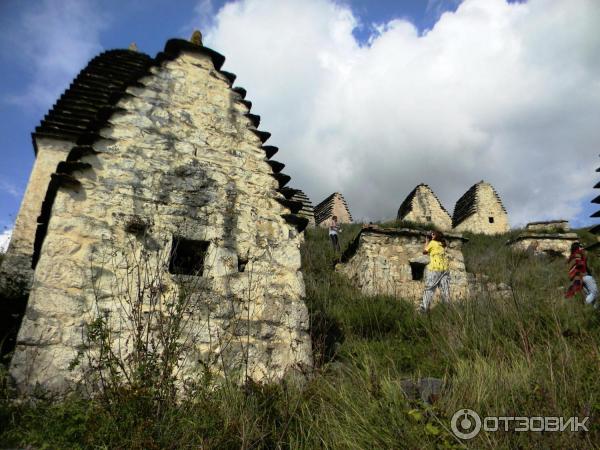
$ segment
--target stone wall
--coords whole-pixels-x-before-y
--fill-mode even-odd
[[[365,294],[370,295],[384,294],[419,301],[423,298],[424,280],[416,280],[428,261],[428,256],[422,254],[427,232],[421,230],[368,227],[363,229],[342,257],[342,262],[336,266],[336,270],[348,277],[353,284]],[[451,297],[457,299],[465,296],[469,293],[468,281],[462,251],[462,244],[467,240],[458,235],[445,235],[448,244],[447,251],[450,266],[451,286]]]
[[[37,386],[60,391],[80,380],[83,372],[67,369],[82,342],[82,329],[99,308],[118,330],[119,342],[125,347],[130,332],[120,323],[127,307],[122,298],[133,295],[140,283],[131,278],[131,267],[143,278],[157,276],[160,281],[152,286],[165,298],[177,298],[184,285],[194,285],[193,300],[184,313],[189,320],[185,333],[186,342],[192,344],[181,367],[181,378],[198,376],[205,364],[216,373],[228,372],[233,379],[278,380],[291,370],[311,366],[311,351],[299,249],[303,236],[281,216],[289,213],[277,191],[278,185],[261,145],[266,136],[255,130],[256,117],[248,116],[249,106],[240,93],[230,89],[230,80],[206,54],[185,51],[154,68],[116,104],[121,111],[113,114],[88,152],[84,152],[71,176],[72,180],[58,189],[35,271],[33,285],[10,371],[22,392]],[[176,241],[184,246],[191,241],[204,245],[203,268],[194,275],[171,274]]]
[[[418,223],[432,225],[440,230],[444,231],[452,229],[452,221],[450,216],[444,208],[429,186],[421,184],[413,190],[399,208],[397,219]]]
[[[570,257],[570,249],[572,244],[578,241],[578,237],[576,233],[557,233],[553,234],[545,233],[537,234],[528,232],[506,243],[514,250],[530,252],[535,255],[562,256],[566,258]]]
[[[27,295],[33,274],[32,265],[32,257],[37,221],[50,179],[51,174],[55,171],[59,162],[65,159],[74,143],[66,141],[48,138],[36,138],[37,153],[26,190],[15,223],[10,243],[0,270],[0,292],[17,297]]]
[[[467,210],[458,221],[456,219],[457,211],[455,210],[454,231],[461,233],[466,232],[486,234],[498,234],[507,232],[510,228],[507,214],[497,194],[492,186],[487,183],[481,182],[473,187],[472,199],[469,200],[470,205],[465,208]]]

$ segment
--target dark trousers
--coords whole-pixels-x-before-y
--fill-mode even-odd
[[[340,248],[337,234],[330,234],[329,236],[332,243],[333,247],[335,251],[340,252]]]

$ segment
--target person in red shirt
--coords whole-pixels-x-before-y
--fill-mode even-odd
[[[599,305],[595,301],[598,294],[597,284],[591,274],[587,262],[587,258],[585,252],[580,243],[576,242],[571,245],[571,254],[568,260],[568,275],[571,283],[565,295],[566,298],[570,298],[576,295],[578,292],[583,291],[585,298],[586,304],[594,304],[595,308]]]

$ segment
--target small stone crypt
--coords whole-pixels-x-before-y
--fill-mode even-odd
[[[516,251],[530,252],[534,255],[540,255],[569,258],[571,245],[579,239],[576,233],[569,232],[570,228],[567,220],[552,220],[554,221],[532,222],[527,224],[523,233],[515,238],[508,241],[507,244],[510,248]]]
[[[336,266],[336,270],[348,277],[355,286],[367,295],[387,295],[409,299],[416,301],[422,298],[424,287],[424,274],[428,256],[422,254],[427,231],[407,228],[381,228],[377,226],[369,226],[362,229],[358,235],[342,255],[341,262]],[[451,297],[455,299],[467,296],[469,292],[469,284],[462,252],[462,246],[466,239],[456,234],[444,234],[448,245],[446,250],[449,259],[451,282]]]
[[[290,199],[292,193],[283,189],[290,177],[280,172],[284,165],[271,159],[278,149],[264,144],[271,134],[257,129],[261,118],[251,113],[245,89],[232,86],[236,75],[221,70],[225,57],[201,44],[172,38],[155,58],[132,50],[111,50],[98,55],[83,69],[33,133],[36,159],[1,276],[5,278],[18,274],[30,290],[9,371],[20,391],[26,393],[37,387],[58,392],[77,385],[84,370],[68,370],[81,347],[86,324],[99,314],[117,328],[117,345],[127,348],[131,332],[119,325],[129,306],[123,299],[142,291],[143,314],[156,307],[156,299],[175,299],[183,293],[191,298],[182,312],[188,326],[181,337],[189,346],[177,370],[181,381],[197,378],[207,367],[218,375],[227,372],[233,380],[276,381],[293,371],[309,369],[312,361],[300,255],[302,231],[309,221],[296,215],[303,205]],[[174,313],[160,306],[157,317]]]

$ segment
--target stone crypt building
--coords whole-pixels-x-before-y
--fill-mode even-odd
[[[9,371],[21,391],[26,392],[38,386],[59,392],[79,382],[84,368],[70,372],[69,367],[81,348],[84,328],[99,312],[118,328],[118,343],[126,348],[130,332],[119,325],[132,305],[126,299],[140,300],[144,314],[153,308],[159,318],[174,311],[155,302],[179,298],[183,293],[191,298],[182,312],[188,325],[181,338],[189,345],[186,357],[179,368],[182,379],[196,377],[206,366],[216,373],[228,372],[239,379],[279,380],[291,371],[311,368],[311,346],[300,261],[300,246],[308,219],[297,215],[303,203],[290,199],[295,192],[283,189],[290,177],[282,173],[283,164],[271,159],[278,148],[264,144],[271,134],[258,129],[260,117],[251,113],[244,88],[232,87],[236,75],[222,70],[224,56],[200,44],[172,38],[155,58],[133,50],[109,50],[92,59],[56,102],[32,135],[36,158],[0,276],[3,284],[24,293],[27,301]]]

